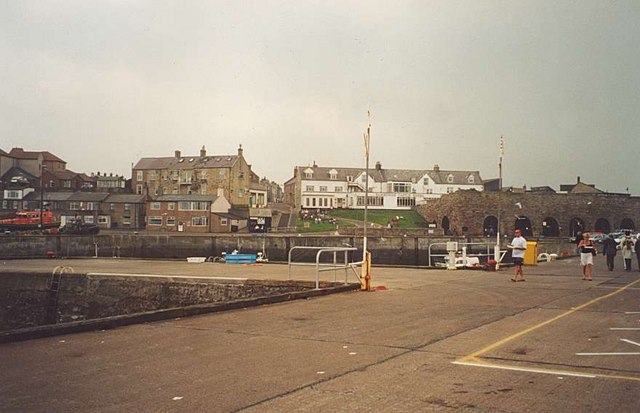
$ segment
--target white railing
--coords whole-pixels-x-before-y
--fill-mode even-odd
[[[348,251],[357,251],[357,248],[351,247],[322,247],[296,246],[290,249],[288,255],[288,279],[291,280],[291,270],[292,266],[315,266],[315,290],[319,289],[319,278],[320,272],[330,271],[334,271],[334,283],[337,282],[337,270],[343,269],[345,274],[344,285],[348,284],[348,270],[352,269],[356,277],[360,281],[361,279],[355,268],[362,265],[363,261],[357,262],[349,262],[348,257]],[[293,262],[292,258],[294,250],[310,250],[317,251],[315,261],[315,263]],[[333,254],[333,263],[320,263],[321,255],[328,252]],[[338,263],[336,255],[341,252],[345,253],[343,263]]]
[[[456,257],[462,257],[462,265],[466,265],[469,256],[478,257],[485,257],[489,260],[495,258],[495,249],[496,247],[495,242],[489,242],[467,243],[458,241],[458,250],[456,253]],[[434,246],[445,251],[447,250],[447,242],[435,243],[429,244],[428,252],[429,260],[429,267],[435,266],[434,265],[432,258],[442,257],[444,263],[449,255],[447,252],[440,254],[431,253]],[[479,250],[485,250],[485,252],[467,254],[470,249]],[[501,251],[500,259],[500,263],[507,251]]]

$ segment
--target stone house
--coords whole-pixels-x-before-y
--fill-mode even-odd
[[[174,194],[157,196],[147,202],[146,212],[147,218],[146,230],[150,231],[173,232],[204,233],[217,232],[230,232],[230,224],[226,217],[219,215],[228,213],[231,205],[224,196],[222,188],[219,195]]]
[[[251,167],[244,158],[241,144],[236,155],[207,155],[206,148],[202,147],[199,156],[183,156],[180,151],[175,151],[174,157],[141,158],[132,169],[132,188],[136,194],[147,194],[152,198],[165,195],[190,195],[217,196],[219,188],[223,190],[224,197],[233,205],[249,206],[253,203],[257,204],[261,201],[263,193],[266,203],[266,188],[261,188],[257,175],[252,172]]]

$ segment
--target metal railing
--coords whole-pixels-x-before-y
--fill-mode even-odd
[[[474,257],[486,257],[487,260],[495,258],[495,242],[470,243],[458,242],[458,250],[463,263],[465,263],[470,255]],[[446,251],[447,247],[446,241],[441,243],[435,243],[429,244],[428,251],[429,263],[429,267],[435,266],[431,258],[443,257],[442,261],[446,262],[445,258],[449,256],[448,252],[441,254],[435,254],[431,251],[435,245],[439,249]],[[477,251],[484,248],[485,252],[472,253],[468,253],[469,250],[475,250]],[[501,261],[506,251],[502,251],[499,262]],[[457,252],[455,256],[459,256]]]
[[[334,271],[334,283],[337,283],[337,271],[341,269],[345,272],[344,285],[348,284],[348,275],[351,268],[360,282],[360,277],[355,269],[358,266],[362,266],[363,261],[357,262],[349,262],[348,257],[348,252],[358,250],[354,247],[321,247],[295,246],[289,250],[288,257],[288,279],[291,280],[291,270],[292,266],[315,266],[315,289],[318,290],[320,281],[319,280],[320,272]],[[310,250],[317,251],[315,259],[315,263],[293,262],[292,258],[294,250]],[[333,263],[320,263],[320,259],[323,254],[328,252],[333,254]],[[344,259],[342,263],[338,263],[337,256],[340,252],[344,252]]]

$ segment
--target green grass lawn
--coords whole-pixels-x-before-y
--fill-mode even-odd
[[[394,228],[422,228],[426,226],[426,222],[422,216],[415,211],[411,210],[400,211],[392,210],[369,210],[367,214],[368,221],[386,227],[388,222],[397,217],[401,217],[395,225]],[[364,217],[364,210],[351,210],[337,209],[330,211],[329,215],[339,220],[344,219],[359,221],[362,221]]]

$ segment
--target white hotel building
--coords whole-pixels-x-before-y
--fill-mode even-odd
[[[369,209],[406,210],[423,203],[428,199],[438,198],[444,194],[464,189],[483,190],[483,183],[478,171],[443,171],[436,164],[432,170],[415,170],[383,169],[379,162],[369,172]],[[357,209],[364,209],[366,173],[364,168],[322,167],[315,165],[306,167],[298,166],[294,168],[294,177],[285,183],[285,201],[298,209],[332,209],[336,208]]]

